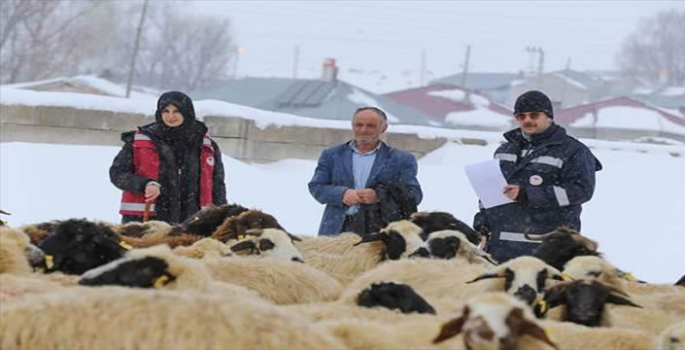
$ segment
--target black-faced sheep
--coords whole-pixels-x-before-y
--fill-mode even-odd
[[[498,265],[488,254],[477,247],[466,238],[462,232],[451,230],[444,230],[431,233],[426,242],[431,257],[442,259],[451,259],[459,257],[464,259],[470,263],[478,263],[490,265]]]
[[[231,251],[237,253],[247,251],[249,255],[257,255],[279,259],[304,263],[304,259],[302,255],[293,244],[296,241],[301,241],[301,239],[282,230],[270,228],[265,229],[250,229],[245,232],[245,238],[237,243],[231,245]]]
[[[47,237],[40,243],[39,247],[45,254],[45,272],[61,271],[66,274],[81,274],[86,271],[122,257],[129,247],[121,242],[118,235],[107,225],[91,222],[84,219],[70,219],[58,223]]]
[[[380,241],[384,243],[384,249],[379,251],[381,260],[396,260],[404,257],[408,257],[421,248],[426,246],[421,236],[423,232],[421,228],[412,222],[405,220],[401,220],[389,224],[377,233],[373,233],[363,236],[361,240],[354,245],[372,242]]]
[[[524,235],[527,239],[535,241],[543,241],[535,251],[533,255],[534,256],[559,270],[563,269],[566,263],[575,257],[588,255],[593,256],[600,256],[601,254],[597,252],[598,244],[594,241],[583,236],[578,232],[567,227],[559,227],[556,231],[542,235],[534,236]]]
[[[453,230],[461,232],[472,244],[477,245],[481,242],[481,235],[468,225],[455,217],[450,213],[438,211],[434,211],[430,212],[418,212],[411,214],[410,221],[421,227],[424,232],[424,240],[426,240],[433,232],[445,230]]]
[[[239,215],[227,218],[223,223],[221,223],[211,235],[212,238],[225,242],[232,240],[240,240],[245,234],[248,229],[256,229],[275,228],[281,230],[286,231],[278,222],[276,218],[271,215],[258,210],[249,210],[241,213]]]
[[[566,306],[561,313],[560,320],[571,322],[591,327],[606,326],[610,326],[611,322],[605,312],[605,304],[610,303],[618,305],[623,305],[635,307],[641,307],[630,300],[628,295],[617,289],[603,284],[601,282],[593,280],[576,280],[573,281],[561,283],[546,290],[544,299],[550,309],[562,305]]]
[[[561,281],[565,279],[558,270],[546,264],[541,260],[537,258],[528,256],[523,256],[508,261],[494,268],[489,272],[481,275],[466,283],[473,283],[484,279],[499,278],[503,278],[503,290],[508,293],[524,301],[535,310],[538,315],[543,311],[539,303],[544,295],[544,291],[547,286],[546,284],[549,279]]]
[[[226,204],[200,210],[173,229],[170,233],[171,235],[188,234],[197,235],[205,237],[211,236],[214,231],[225,221],[229,218],[237,216],[244,212],[248,211],[248,209],[238,204]]]
[[[550,340],[543,328],[532,314],[527,306],[515,298],[503,293],[487,293],[468,300],[464,308],[461,316],[444,324],[440,332],[434,340],[436,344],[462,333],[465,346],[469,349],[501,349],[506,350],[527,349],[525,341],[541,342],[551,348],[558,349],[555,343]]]
[[[419,295],[409,286],[405,284],[399,284],[392,282],[373,283],[370,288],[363,290],[359,295],[357,301],[357,305],[369,308],[379,306],[394,310],[399,310],[403,313],[421,313],[436,314],[435,309]]]
[[[0,227],[0,274],[6,273],[11,274],[27,274],[32,272],[35,267],[42,266],[44,259],[44,253],[30,242],[29,237],[22,231],[8,227]]]

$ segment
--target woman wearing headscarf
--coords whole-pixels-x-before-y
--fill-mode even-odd
[[[206,124],[196,119],[192,99],[185,94],[177,91],[170,91],[162,94],[158,99],[154,122],[122,134],[123,147],[115,158],[110,169],[110,179],[115,186],[123,191],[120,209],[123,223],[134,221],[143,221],[146,207],[150,219],[164,221],[172,224],[181,222],[201,209],[214,205],[227,204],[224,180],[224,170],[219,146],[208,136]]]

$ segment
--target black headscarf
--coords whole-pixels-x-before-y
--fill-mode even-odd
[[[158,125],[157,132],[158,136],[166,142],[173,145],[179,142],[183,143],[188,140],[193,133],[196,119],[193,103],[191,98],[182,92],[176,91],[170,91],[162,94],[159,98],[157,104],[157,109],[155,113],[155,118]],[[183,121],[181,125],[175,127],[171,127],[165,124],[162,118],[162,111],[168,104],[172,104],[177,107],[183,116]]]

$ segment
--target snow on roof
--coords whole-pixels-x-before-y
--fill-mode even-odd
[[[126,96],[126,88],[103,78],[98,77],[94,75],[79,75],[72,77],[60,77],[51,79],[13,84],[5,85],[1,86],[4,88],[29,89],[35,87],[62,82],[67,83],[78,84],[92,88],[102,92],[108,95],[122,97]],[[156,98],[160,93],[148,88],[137,88],[129,93],[131,97],[142,98]],[[146,91],[144,92],[140,92],[135,90]]]
[[[587,86],[580,82],[576,80],[571,78],[568,74],[558,73],[560,72],[555,72],[554,75],[560,78],[566,82],[583,90],[587,90]]]
[[[431,91],[427,93],[428,95],[440,97],[444,98],[458,102],[464,102],[466,96],[466,92],[462,89],[452,89],[448,90]],[[486,98],[482,96],[477,94],[471,93],[469,96],[469,101],[473,104],[477,106],[481,106],[485,107],[489,106],[491,102]]]
[[[492,111],[488,109],[479,108],[474,110],[449,113],[445,118],[445,122],[453,125],[470,126],[482,126],[503,129],[512,127],[512,117],[503,115]]]
[[[588,112],[580,119],[572,123],[571,126],[576,127],[592,127],[621,129],[638,130],[663,131],[685,135],[685,127],[671,122],[665,118],[658,112],[654,110],[623,106],[611,106],[597,110],[597,117],[595,123],[592,112]]]
[[[667,96],[685,96],[685,87],[668,87],[666,88],[660,92],[660,95]]]

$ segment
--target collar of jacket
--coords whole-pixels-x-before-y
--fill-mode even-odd
[[[534,147],[543,144],[561,142],[566,135],[566,130],[555,123],[552,123],[549,128],[541,133],[532,135],[530,140],[525,139],[522,134],[521,128],[517,128],[509,131],[503,134],[504,138],[508,141],[520,147],[530,144]]]

